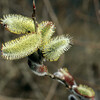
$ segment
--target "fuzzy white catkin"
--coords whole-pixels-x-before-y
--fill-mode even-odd
[[[61,55],[62,54],[66,51],[71,47],[70,42],[71,44],[71,38],[70,40],[69,36],[61,36],[51,39],[51,41],[45,45],[43,50],[44,56],[45,56],[47,60],[54,61],[58,60],[58,59]]]
[[[35,31],[35,27],[34,22],[31,18],[25,17],[21,15],[14,14],[10,14],[8,15],[4,15],[2,19],[1,20],[1,24],[5,25],[5,28],[9,31],[16,34],[21,34],[34,33]]]

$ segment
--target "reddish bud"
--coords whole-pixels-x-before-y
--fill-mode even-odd
[[[47,66],[36,64],[38,66],[35,66],[34,70],[31,71],[35,72],[33,73],[39,76],[43,76],[47,75],[48,71]]]
[[[69,72],[68,72],[67,68],[62,68],[57,71],[59,72],[54,73],[55,76],[60,78],[60,80],[61,78],[63,82],[64,81],[68,86],[72,87],[72,85],[76,85],[76,84],[73,78]]]

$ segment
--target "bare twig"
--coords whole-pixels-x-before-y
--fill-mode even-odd
[[[33,9],[32,18],[34,22],[35,26],[35,32],[37,32],[37,29],[38,25],[36,21],[36,9],[35,0],[33,0]]]
[[[61,78],[54,75],[50,73],[49,73],[45,76],[47,76],[55,80],[58,80],[62,82],[63,84],[64,82],[65,87],[70,89],[70,88],[62,78],[61,80]],[[53,86],[54,88],[54,85]]]
[[[33,0],[33,12],[32,17],[33,19],[36,18],[36,11],[35,0]]]
[[[65,84],[66,89],[67,89],[76,96],[74,96],[76,98],[73,98],[73,96],[72,97],[73,99],[69,98],[68,100],[88,100],[86,99],[90,100],[94,100],[95,99],[95,95],[94,91],[87,86],[83,85],[78,85],[80,86],[77,85],[76,82],[73,77],[68,71],[66,68],[60,68],[57,73],[56,71],[54,74],[49,73],[48,72],[46,76],[48,76],[52,79],[57,80],[63,84],[64,86]],[[79,88],[80,87],[83,88],[84,92],[89,90],[91,93],[91,94],[90,96],[87,92],[87,94],[83,94],[83,93],[80,88],[80,91],[78,90]],[[50,97],[52,94],[52,92],[55,92],[51,90],[49,93],[50,95],[49,94],[47,99],[49,100],[52,98]],[[55,85],[52,85],[53,88]],[[87,90],[84,90],[85,89]]]

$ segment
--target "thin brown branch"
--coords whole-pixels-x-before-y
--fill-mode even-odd
[[[88,97],[90,99],[91,97],[91,100],[93,99],[94,100],[95,96],[95,93],[88,87],[84,87],[84,85],[82,85],[80,86],[79,84],[79,86],[77,85],[75,80],[74,79],[68,71],[67,69],[63,68],[62,68],[58,70],[58,72],[53,73],[55,74],[47,73],[46,77],[47,76],[48,76],[52,79],[57,80],[63,84],[63,86],[64,84],[67,90],[68,90],[76,96],[74,97],[78,97],[80,99],[74,99],[77,100],[87,100]],[[92,95],[90,97],[87,93],[87,96],[83,94],[80,93],[82,93],[81,89],[80,92],[76,89],[79,87],[81,87],[82,86],[82,89],[83,88],[88,90],[91,91]],[[46,97],[49,97],[45,99],[49,100],[53,97],[50,97],[54,94],[51,92],[55,92],[52,90],[51,89],[48,96]],[[54,88],[56,84],[51,86],[53,87],[51,88]],[[71,100],[70,98],[69,100]]]
[[[33,0],[33,11],[32,18],[35,18],[36,16],[36,11],[35,0]]]
[[[35,26],[35,32],[37,32],[37,29],[38,25],[36,21],[36,9],[35,0],[33,0],[33,9],[32,18],[34,22]]]
[[[64,80],[59,77],[57,77],[54,75],[50,73],[45,76],[47,76],[55,80],[58,80],[62,82],[65,86],[65,87],[70,89],[70,88],[66,83]]]
[[[55,87],[57,87],[58,83],[59,82],[54,81],[51,86],[49,90],[49,92],[46,98],[44,99],[47,100],[51,100],[52,98],[55,93],[56,89]],[[64,82],[63,81],[61,78],[57,77],[54,75],[50,73],[47,75],[45,76],[47,76],[51,78],[51,79],[58,80],[62,82],[63,82],[66,87],[67,88],[68,88],[67,84]]]

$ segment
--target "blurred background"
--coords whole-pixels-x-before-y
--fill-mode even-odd
[[[45,62],[45,65],[47,65],[50,72],[52,73],[56,71],[57,71],[58,67],[67,67],[69,71],[74,77],[78,85],[79,84],[83,84],[87,85],[91,87],[95,90],[96,96],[96,100],[100,100],[100,47],[100,0],[36,0],[36,6],[37,8],[36,13],[37,21],[39,22],[48,20],[54,22],[56,26],[56,31],[54,35],[55,36],[63,34],[69,34],[73,39],[73,46],[67,51],[69,52],[64,53],[57,62]],[[68,96],[70,93],[63,85],[47,77],[41,77],[34,75],[30,69],[29,68],[27,62],[27,57],[22,59],[12,61],[6,60],[1,57],[1,52],[0,54],[0,100],[67,100]],[[0,0],[0,17],[1,19],[4,14],[21,14],[25,16],[31,17],[32,15],[32,0]],[[6,31],[0,24],[0,49],[2,44],[3,43],[12,39],[14,39],[19,36]]]

